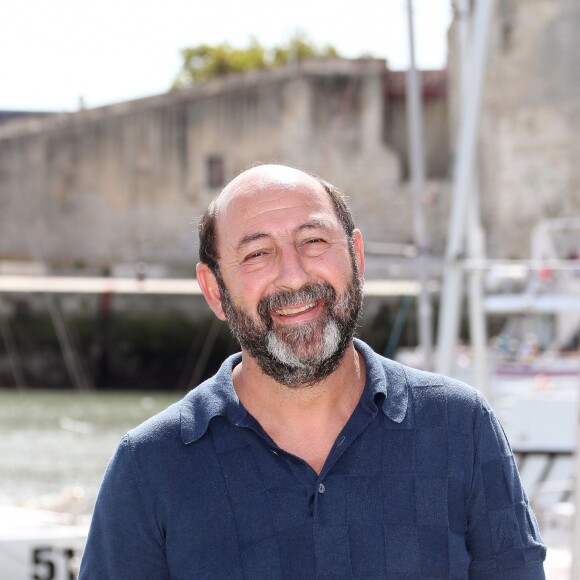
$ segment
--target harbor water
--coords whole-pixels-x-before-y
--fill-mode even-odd
[[[113,392],[84,394],[68,391],[32,391],[20,393],[0,389],[0,503],[82,513],[91,513],[105,468],[120,438],[130,429],[181,397],[182,393],[159,393]]]
[[[81,394],[70,391],[32,391],[20,393],[8,390],[0,390],[0,506],[18,506],[90,517],[101,481],[108,462],[119,441],[127,431],[182,397],[180,392],[162,393],[117,391]],[[547,569],[550,580],[566,580],[570,578],[571,550],[571,516],[567,513],[554,520],[558,512],[546,505],[534,501],[544,537],[549,545]],[[517,431],[505,402],[499,394],[507,392],[505,383],[494,398],[499,414],[516,441]],[[525,403],[524,393],[518,393],[516,404],[510,407],[517,409]],[[558,417],[552,417],[552,425],[566,422],[559,412]],[[573,419],[574,401],[571,397],[569,414]],[[530,495],[534,498],[532,483],[528,482]],[[572,458],[568,456],[556,460],[571,462]],[[521,476],[526,480],[526,467]],[[550,405],[546,405],[546,412],[550,414]]]

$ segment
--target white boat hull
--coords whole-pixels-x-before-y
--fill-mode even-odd
[[[0,505],[0,580],[76,580],[79,564],[88,533],[88,523],[75,523],[71,516],[40,510],[34,510]]]

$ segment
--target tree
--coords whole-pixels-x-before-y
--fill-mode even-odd
[[[203,44],[182,49],[181,53],[183,61],[181,69],[173,82],[172,89],[183,88],[199,82],[237,72],[266,69],[283,65],[292,62],[298,62],[312,58],[327,57],[337,57],[338,53],[334,47],[327,45],[321,48],[313,44],[303,34],[297,34],[284,44],[268,49],[262,45],[253,37],[246,48],[235,48],[226,43],[215,45]]]

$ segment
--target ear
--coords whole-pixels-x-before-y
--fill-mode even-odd
[[[198,263],[196,267],[196,274],[198,283],[205,298],[210,308],[219,319],[225,321],[226,317],[222,307],[220,290],[217,280],[215,276],[207,264],[202,263]]]
[[[364,252],[364,244],[361,231],[356,228],[353,232],[353,237],[355,256],[357,260],[359,267],[360,273],[364,276],[365,263]]]

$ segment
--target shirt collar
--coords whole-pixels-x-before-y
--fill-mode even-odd
[[[245,412],[233,387],[232,374],[234,367],[242,361],[242,353],[236,353],[225,360],[216,374],[196,387],[185,396],[181,404],[181,435],[184,443],[192,443],[204,435],[212,418],[219,416],[226,416],[234,424],[239,423]]]
[[[366,385],[361,401],[368,404],[371,400],[376,405],[379,399],[382,399],[381,409],[388,418],[397,423],[401,423],[406,415],[408,399],[407,380],[403,366],[374,352],[366,343],[358,339],[354,339],[355,347],[363,357],[366,368]]]
[[[214,376],[199,385],[185,396],[181,404],[181,434],[184,444],[192,443],[203,436],[213,418],[219,416],[225,416],[235,425],[241,425],[247,413],[240,403],[232,382],[233,368],[243,360],[240,352],[227,358]],[[377,405],[378,399],[382,399],[381,409],[388,418],[397,423],[403,422],[407,408],[407,381],[403,367],[395,362],[380,356],[361,340],[354,339],[355,347],[363,357],[366,368],[366,382],[361,403],[367,407],[371,404]]]

